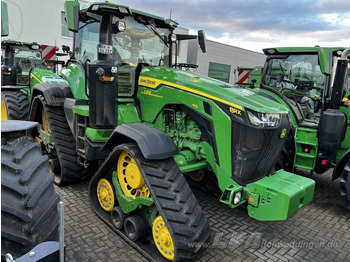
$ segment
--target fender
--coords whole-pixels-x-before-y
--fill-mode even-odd
[[[350,149],[343,154],[335,166],[333,170],[332,179],[332,181],[340,177],[346,165],[350,158]]]
[[[142,123],[138,123],[134,124],[125,124],[117,126],[106,143],[102,149],[102,151],[107,153],[111,151],[114,147],[120,144],[135,141],[138,145],[143,155],[147,159],[165,159],[173,156],[177,154],[178,150],[173,141],[167,134],[159,130]]]
[[[65,98],[73,98],[70,88],[68,84],[62,83],[40,83],[35,85],[34,84],[33,93],[33,98],[38,94],[40,93],[44,95],[46,102],[49,106],[63,106]]]
[[[1,124],[1,133],[6,133],[19,132],[29,130],[37,126],[38,126],[38,124],[37,122],[29,121],[13,120],[9,120],[11,121],[2,121]]]

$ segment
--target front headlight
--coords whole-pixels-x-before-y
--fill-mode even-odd
[[[238,191],[234,193],[233,202],[234,205],[236,205],[241,201],[242,197],[242,191]]]
[[[250,123],[255,126],[260,127],[275,127],[279,125],[281,120],[281,115],[279,114],[259,113],[260,112],[250,111],[247,110],[248,115]]]

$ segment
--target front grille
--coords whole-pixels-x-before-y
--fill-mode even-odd
[[[287,115],[282,115],[282,120],[280,126],[276,128],[256,128],[249,124],[233,121],[232,132],[232,177],[238,184],[243,185],[259,180],[272,172],[275,163],[285,141],[285,138],[281,139],[280,136],[282,129],[287,129],[288,131],[290,127]]]

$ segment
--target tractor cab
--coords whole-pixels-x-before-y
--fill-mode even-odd
[[[175,34],[174,31],[178,23],[170,19],[165,19],[120,5],[96,3],[72,16],[67,16],[68,27],[77,32],[74,39],[74,46],[72,54],[72,61],[78,61],[87,71],[88,64],[94,60],[100,60],[101,56],[104,60],[114,60],[115,65],[118,69],[117,80],[118,97],[131,97],[135,96],[138,76],[143,66],[154,67],[178,67],[177,60],[177,54],[178,50],[177,41],[187,40],[197,38],[202,49],[205,53],[206,47],[204,31],[199,31],[198,35],[183,35]],[[101,28],[103,17],[110,19],[110,25]],[[67,14],[72,14],[75,12],[69,10],[73,8],[69,2],[66,6]],[[106,28],[105,32],[101,33],[102,28]],[[63,75],[68,74],[68,71],[63,71]],[[73,22],[79,18],[79,22]],[[78,84],[83,85],[79,80]]]
[[[11,85],[22,86],[29,85],[30,76],[30,72],[32,68],[39,68],[48,69],[42,63],[40,46],[36,43],[30,43],[8,40],[2,41],[1,47],[2,51],[2,86],[7,85]]]
[[[320,120],[321,113],[329,107],[329,104],[332,99],[332,88],[334,81],[337,59],[339,59],[344,48],[326,48],[315,47],[311,48],[284,48],[264,49],[264,53],[268,56],[264,68],[261,81],[262,83],[261,88],[269,90],[282,97],[292,111],[295,120],[299,126],[303,126],[309,128],[318,128]],[[333,59],[329,59],[328,54]]]

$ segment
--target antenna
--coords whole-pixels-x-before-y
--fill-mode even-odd
[[[172,9],[170,9],[170,20],[172,16]]]

